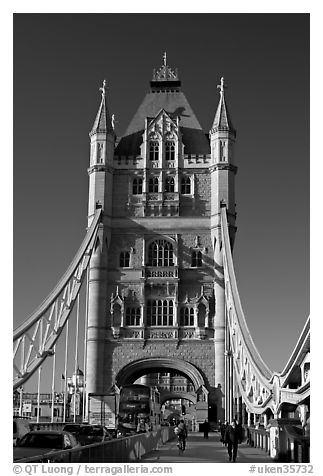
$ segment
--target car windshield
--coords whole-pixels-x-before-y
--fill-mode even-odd
[[[36,434],[28,434],[23,437],[20,442],[19,446],[27,447],[42,448],[49,448],[62,449],[63,445],[63,440],[62,435],[58,434],[40,434],[42,433]]]
[[[102,436],[103,435],[103,431],[102,428],[98,427],[93,427],[90,426],[82,428],[81,434],[84,435],[98,436]]]
[[[67,425],[64,427],[64,431],[72,432],[79,431],[80,429],[80,425]]]

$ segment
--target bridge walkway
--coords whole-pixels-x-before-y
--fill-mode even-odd
[[[141,460],[142,462],[157,463],[188,463],[192,462],[199,463],[224,463],[228,462],[228,456],[227,449],[220,441],[220,435],[216,432],[211,432],[208,439],[205,440],[202,433],[189,433],[188,437],[186,450],[183,455],[179,455],[178,449],[176,445],[177,439],[168,442],[156,450],[144,455]],[[245,443],[238,446],[237,463],[268,463],[273,461],[265,451],[257,448],[252,447]]]

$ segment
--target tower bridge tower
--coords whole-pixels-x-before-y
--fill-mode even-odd
[[[226,205],[232,247],[234,241],[235,225],[234,178],[236,171],[233,153],[235,134],[225,101],[224,82],[221,78],[219,99],[209,137],[204,133],[182,90],[178,73],[169,67],[165,53],[162,66],[153,72],[150,89],[132,119],[124,135],[117,142],[108,106],[107,86],[104,81],[99,110],[90,134],[89,201],[88,215],[89,225],[97,206],[102,208],[103,218],[89,272],[86,385],[86,393],[107,393],[114,383],[120,386],[129,383],[148,373],[174,371],[188,378],[194,388],[199,408],[205,412],[211,409],[209,418],[215,420],[224,416],[225,370],[225,302],[221,245],[220,208]]]

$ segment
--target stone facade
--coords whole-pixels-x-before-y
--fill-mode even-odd
[[[108,392],[129,363],[139,361],[147,364],[142,372],[139,363],[128,383],[132,383],[149,369],[150,373],[159,372],[167,363],[169,371],[181,371],[185,376],[185,365],[190,369],[188,373],[195,382],[194,392],[202,395],[201,401],[216,409],[210,419],[222,418],[223,412],[225,378],[224,361],[224,287],[219,219],[221,206],[227,206],[233,244],[235,228],[234,179],[236,168],[232,162],[235,133],[228,115],[224,99],[223,82],[214,122],[208,140],[181,90],[178,77],[163,60],[164,64],[154,75],[150,91],[139,108],[123,137],[116,139],[107,105],[106,88],[101,88],[102,100],[91,134],[89,213],[89,223],[96,207],[103,207],[103,217],[95,253],[91,260],[89,284],[88,335],[86,384],[87,392],[97,393]]]

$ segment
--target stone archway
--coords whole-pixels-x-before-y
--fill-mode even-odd
[[[132,362],[123,367],[116,376],[116,384],[119,388],[124,385],[133,383],[135,380],[149,372],[165,371],[165,370],[169,371],[173,370],[185,375],[192,383],[196,393],[202,386],[206,386],[204,380],[201,374],[197,368],[189,362],[179,359],[160,357],[153,357],[149,358],[141,359]]]
[[[161,392],[160,395],[160,401],[161,405],[167,401],[170,400],[176,399],[180,399],[189,400],[191,403],[196,404],[197,399],[196,394],[191,393],[187,392],[171,392],[165,391],[167,392]]]

